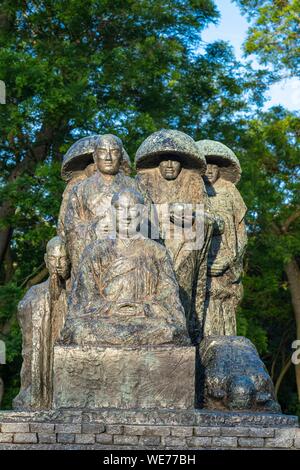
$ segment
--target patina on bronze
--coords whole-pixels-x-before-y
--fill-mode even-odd
[[[210,199],[212,211],[221,217],[224,223],[224,227],[221,233],[215,232],[213,236],[208,259],[207,293],[205,304],[205,323],[204,332],[205,336],[212,335],[236,335],[236,312],[243,295],[242,281],[243,259],[247,242],[247,237],[245,225],[245,217],[247,209],[243,200],[235,185],[240,180],[241,170],[239,161],[232,151],[222,143],[210,140],[198,141],[199,148],[207,160],[207,170],[204,178],[208,195]]]
[[[115,223],[116,233],[104,239],[95,241],[86,247],[81,258],[69,301],[67,318],[59,343],[55,350],[54,377],[54,407],[100,407],[111,406],[125,408],[149,408],[162,407],[189,408],[194,405],[195,376],[194,371],[194,348],[190,346],[184,311],[179,298],[179,290],[168,253],[163,245],[142,235],[140,231],[144,201],[142,195],[133,189],[125,189],[113,195],[111,203],[116,217]]]
[[[213,218],[208,215],[209,209],[209,203],[202,177],[206,170],[206,161],[192,138],[180,131],[163,129],[150,135],[141,145],[136,153],[137,180],[139,185],[147,191],[153,203],[157,205],[161,235],[170,254],[180,289],[180,297],[186,313],[189,333],[194,344],[198,343],[203,333],[204,311],[204,304],[206,288],[207,264],[207,258],[212,232]],[[201,247],[197,249],[190,248],[193,237],[199,236],[194,225],[194,232],[190,232],[191,236],[176,237],[173,233],[178,233],[176,226],[194,223],[194,215],[201,204],[202,221],[200,228],[202,240]],[[185,207],[191,207],[190,214],[182,211]],[[159,210],[167,205],[169,210]],[[164,229],[165,225],[168,230],[167,234]]]
[[[82,256],[76,280],[73,284],[66,323],[62,335],[61,344],[125,346],[158,345],[176,344],[180,345],[189,344],[184,313],[180,300],[178,287],[166,248],[157,242],[144,237],[139,230],[141,219],[141,208],[144,202],[141,194],[131,189],[124,189],[112,197],[112,205],[116,215],[116,236],[96,241],[87,246]]]
[[[18,306],[18,319],[22,330],[23,344],[22,350],[23,362],[21,373],[21,389],[13,404],[15,408],[26,408],[41,409],[51,407],[52,395],[52,372],[54,343],[58,339],[65,320],[66,312],[66,297],[69,286],[69,265],[64,243],[59,237],[55,237],[48,242],[45,258],[46,265],[49,271],[49,278],[44,282],[30,288]]]
[[[75,184],[69,194],[64,213],[62,217],[64,238],[71,261],[72,271],[72,275],[75,275],[81,254],[83,253],[85,246],[93,240],[93,235],[95,232],[91,227],[103,218],[106,213],[110,214],[110,205],[112,194],[123,188],[137,188],[135,181],[126,175],[123,168],[125,160],[127,166],[127,154],[124,149],[122,142],[117,136],[106,134],[98,137],[94,146],[93,156],[96,170],[92,175],[77,184]]]
[[[137,179],[128,177],[124,168],[128,162],[122,142],[114,135],[94,136],[74,144],[64,159],[62,173],[67,183],[61,206],[58,229],[59,236],[48,242],[46,260],[50,279],[28,291],[19,306],[19,318],[23,335],[23,366],[21,374],[21,389],[13,404],[18,409],[74,408],[81,409],[110,408],[152,410],[166,409],[187,410],[200,405],[214,410],[279,412],[272,383],[253,345],[247,339],[224,335],[235,334],[235,319],[236,307],[241,295],[241,270],[246,241],[244,222],[245,206],[235,186],[241,172],[238,160],[230,150],[222,144],[205,141],[198,147],[191,137],[179,131],[163,130],[148,136],[136,154]],[[167,213],[158,211],[160,234],[155,240],[148,237],[148,202],[167,205]],[[203,206],[201,215],[203,240],[200,248],[192,249],[197,234],[198,204]],[[188,228],[181,239],[174,236],[183,227]],[[212,246],[208,259],[209,247],[214,232]],[[142,231],[144,221],[147,229]]]

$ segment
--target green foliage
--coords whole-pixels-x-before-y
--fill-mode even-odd
[[[9,283],[0,286],[0,324],[4,324],[7,320],[11,318],[11,313],[15,311],[17,306],[18,300],[21,296],[24,291],[13,283]]]
[[[276,380],[286,360],[291,354],[291,343],[296,338],[294,314],[291,302],[291,296],[285,272],[285,265],[292,257],[299,261],[300,251],[300,202],[299,197],[300,183],[299,179],[300,145],[300,117],[281,108],[273,108],[269,112],[263,113],[245,124],[244,132],[239,134],[236,149],[241,159],[243,173],[240,188],[248,208],[247,221],[249,241],[246,257],[246,275],[244,279],[245,294],[239,318],[239,331],[252,339],[270,369],[275,360],[273,380]],[[286,412],[296,412],[295,400],[296,394],[294,373],[292,368],[285,378],[279,398]]]
[[[271,64],[277,77],[284,76],[288,71],[288,74],[298,76],[300,75],[300,26],[299,22],[300,12],[300,0],[235,0],[252,23],[252,26],[249,28],[248,35],[245,45],[245,51],[249,54],[256,53],[261,64],[266,65]]]
[[[0,339],[5,342],[6,352],[6,365],[0,365],[0,376],[3,378],[5,386],[5,393],[1,408],[6,409],[10,409],[11,407],[12,400],[18,393],[20,385],[19,375],[21,366],[22,336],[15,314],[17,304],[22,296],[22,290],[12,284],[8,284],[0,287],[0,326],[7,325],[7,319],[9,322],[9,329],[0,335]]]

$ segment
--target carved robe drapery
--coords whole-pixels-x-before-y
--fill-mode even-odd
[[[204,305],[206,293],[207,259],[210,242],[212,234],[212,226],[203,222],[201,227],[202,245],[199,249],[189,248],[195,234],[190,239],[165,237],[162,228],[164,221],[160,220],[161,235],[164,240],[164,243],[170,254],[178,283],[180,288],[180,298],[185,310],[189,333],[193,343],[197,343],[202,336],[203,332],[204,314]],[[203,205],[203,210],[210,213],[210,204],[206,192],[204,183],[200,173],[196,170],[182,168],[180,173],[175,180],[166,180],[161,176],[159,167],[140,171],[137,178],[142,188],[146,188],[152,201],[156,204],[168,204],[177,203],[190,204],[192,208],[196,209],[197,205]]]
[[[185,316],[179,298],[178,287],[166,249],[158,243],[140,235],[128,241],[117,238],[98,241],[93,243],[86,248],[79,267],[77,279],[73,285],[65,327],[62,336],[62,342],[69,344],[127,345],[166,344],[172,343],[183,344],[188,344]]]
[[[18,309],[18,319],[22,330],[23,342],[22,348],[23,362],[21,372],[21,389],[19,394],[14,400],[14,408],[26,408],[41,409],[51,407],[52,393],[52,375],[53,347],[61,332],[65,319],[67,307],[66,298],[66,290],[62,288],[58,300],[51,301],[49,285],[49,279],[40,284],[31,287],[19,304]]]
[[[244,220],[247,209],[241,196],[234,184],[221,178],[219,178],[213,185],[207,184],[207,190],[212,208],[212,210],[222,218],[224,222],[224,230],[222,234],[217,234],[213,236],[208,260],[209,270],[206,304],[205,336],[213,335],[236,335],[236,310],[243,294],[241,279],[243,267],[243,257],[247,242],[247,237]],[[211,267],[215,267],[215,272],[219,269],[219,273],[215,275]]]
[[[65,241],[70,257],[72,269],[72,275],[76,274],[80,257],[85,247],[94,240],[94,233],[92,225],[101,219],[106,213],[110,213],[111,209],[110,205],[113,194],[125,188],[131,187],[135,189],[136,185],[133,179],[124,175],[123,173],[119,173],[108,181],[103,178],[98,170],[95,174],[76,185],[71,192],[69,197],[65,215],[64,224]]]

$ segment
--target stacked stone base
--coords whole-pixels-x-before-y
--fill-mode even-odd
[[[292,416],[265,414],[209,412],[204,410],[178,411],[172,410],[154,411],[133,410],[131,411],[106,409],[89,411],[70,410],[60,411],[36,412],[0,412],[0,450],[18,449],[81,450],[117,450],[132,449],[161,450],[178,449],[182,450],[213,449],[300,449],[300,431],[297,418]]]

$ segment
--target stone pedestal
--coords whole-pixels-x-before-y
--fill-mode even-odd
[[[195,391],[195,347],[166,347],[127,349],[66,346],[55,346],[54,351],[54,387],[53,404],[54,408],[90,408],[149,409],[194,409]]]
[[[113,452],[117,450],[173,450],[252,449],[300,449],[300,432],[297,417],[278,414],[217,412],[204,410],[124,410],[119,409],[77,410],[55,410],[31,412],[0,411],[0,450],[109,450]]]

